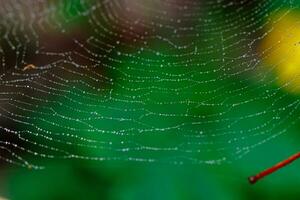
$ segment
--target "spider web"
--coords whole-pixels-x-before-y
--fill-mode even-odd
[[[290,134],[299,117],[299,99],[281,90],[288,85],[278,87],[275,83],[278,78],[274,73],[274,65],[265,71],[261,59],[269,56],[267,52],[257,52],[257,46],[266,36],[272,28],[264,29],[265,25],[272,23],[268,18],[270,12],[285,9],[284,15],[296,9],[298,3],[291,1],[248,1],[220,0],[216,1],[172,0],[159,1],[125,0],[97,1],[88,0],[74,1],[15,1],[1,1],[0,14],[0,72],[0,159],[10,164],[38,169],[43,167],[47,159],[80,159],[90,161],[121,161],[158,162],[177,164],[207,164],[214,165],[233,162],[244,157],[255,148],[266,143],[283,134]],[[31,64],[31,68],[23,68]]]

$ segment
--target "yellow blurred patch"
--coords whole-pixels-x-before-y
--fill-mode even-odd
[[[262,56],[263,62],[268,66],[274,68],[278,82],[283,88],[292,93],[300,94],[300,12],[282,11],[276,14],[271,15],[269,19],[270,21],[266,27],[265,31],[267,34],[263,39],[260,45],[259,50]]]

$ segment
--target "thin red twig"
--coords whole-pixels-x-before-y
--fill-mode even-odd
[[[264,177],[268,175],[273,173],[283,167],[289,164],[299,158],[300,158],[300,152],[298,152],[287,159],[281,162],[280,162],[272,167],[261,172],[254,176],[249,177],[248,179],[251,184],[253,184],[255,183]]]

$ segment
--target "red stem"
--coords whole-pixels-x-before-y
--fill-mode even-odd
[[[255,183],[264,177],[268,175],[273,173],[274,172],[287,165],[299,158],[300,158],[300,152],[298,152],[287,159],[281,162],[280,162],[272,167],[261,172],[254,176],[249,177],[248,179],[251,184],[253,184]]]

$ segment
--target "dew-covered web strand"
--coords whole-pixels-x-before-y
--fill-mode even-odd
[[[271,9],[280,10],[284,6],[278,1],[244,1],[240,3],[236,1],[154,1],[150,3],[135,0],[127,1],[114,0],[101,2],[95,1],[81,1],[76,7],[42,0],[36,5],[28,1],[5,3],[0,12],[1,16],[6,16],[1,22],[1,59],[2,73],[0,81],[0,117],[5,123],[0,123],[1,135],[1,151],[5,152],[1,159],[9,163],[34,168],[43,167],[39,160],[58,159],[111,160],[152,162],[207,164],[213,165],[233,162],[244,157],[257,147],[287,133],[299,119],[297,115],[299,100],[291,98],[278,87],[273,87],[278,77],[272,77],[275,66],[268,71],[262,69],[261,59],[268,56],[268,52],[261,53],[256,50],[256,45],[265,38],[269,30],[262,29],[269,20],[263,21]],[[71,44],[68,48],[60,46],[57,50],[42,40],[50,29],[64,41],[68,36]],[[89,29],[83,34],[71,33],[81,19]],[[24,21],[18,7],[25,8],[24,15],[30,15],[29,20]],[[32,64],[37,67],[23,71],[24,67]],[[46,61],[39,65],[40,60]],[[245,108],[256,107],[250,110]]]

